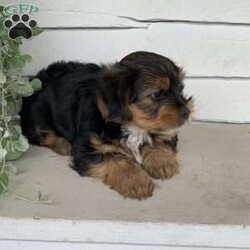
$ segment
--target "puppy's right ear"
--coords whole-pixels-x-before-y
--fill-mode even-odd
[[[99,92],[97,96],[97,106],[105,120],[118,123],[123,124],[131,119],[131,113],[128,107],[131,98],[131,93],[134,83],[136,79],[136,74],[131,68],[127,67],[122,67],[117,64],[109,68],[104,67],[103,72],[101,79]]]

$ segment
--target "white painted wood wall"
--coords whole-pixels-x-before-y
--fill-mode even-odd
[[[33,55],[33,63],[27,67],[26,73],[33,74],[50,63],[57,60],[77,60],[89,62],[112,62],[121,58],[132,51],[145,50],[156,52],[171,58],[184,68],[187,72],[186,87],[187,92],[194,95],[196,102],[196,119],[206,121],[220,121],[241,123],[250,122],[250,8],[250,0],[244,0],[118,0],[56,0],[52,1],[46,0],[24,1],[35,4],[40,7],[40,13],[33,16],[44,29],[44,33],[31,41],[24,42],[23,51]],[[15,2],[10,0],[3,0],[3,4]]]

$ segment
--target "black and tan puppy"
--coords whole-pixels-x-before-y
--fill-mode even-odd
[[[85,64],[73,62],[61,62],[50,65],[47,69],[40,71],[37,76],[43,83],[42,90],[30,97],[24,98],[21,113],[21,124],[24,135],[28,138],[30,143],[48,147],[61,154],[71,153],[73,160],[73,168],[82,176],[88,176],[98,178],[125,197],[142,199],[151,196],[154,188],[153,182],[151,178],[168,179],[178,172],[178,163],[175,157],[177,138],[177,130],[189,118],[192,104],[191,98],[187,99],[182,93],[183,89],[183,72],[171,60],[158,54],[147,52],[135,52],[125,57],[121,61],[110,66],[100,66],[93,64]]]

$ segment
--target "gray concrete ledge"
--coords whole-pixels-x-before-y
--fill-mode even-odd
[[[97,180],[88,178],[82,178],[69,168],[69,158],[60,156],[45,148],[31,147],[24,157],[15,163],[18,167],[18,174],[13,176],[9,193],[0,197],[0,217],[38,219],[92,220],[135,222],[202,224],[209,224],[218,225],[222,224],[239,226],[250,225],[250,125],[208,124],[193,124],[184,127],[180,134],[179,157],[181,164],[181,170],[179,175],[168,181],[156,181],[157,187],[152,198],[142,201],[124,199],[115,192],[109,189]],[[14,196],[19,195],[35,200],[38,191],[42,192],[44,199],[49,199],[54,202],[50,205],[37,205],[15,199]]]

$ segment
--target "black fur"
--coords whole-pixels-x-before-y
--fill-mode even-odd
[[[112,99],[106,100],[113,109],[111,112],[111,118],[108,122],[102,118],[100,111],[96,108],[96,96],[104,82],[100,84],[102,80],[110,76],[103,77],[101,67],[94,64],[86,64],[74,62],[59,62],[51,65],[46,69],[39,72],[37,76],[42,82],[42,90],[29,97],[23,99],[23,105],[20,113],[21,119],[21,125],[23,133],[28,139],[30,143],[39,145],[42,130],[47,130],[52,131],[57,135],[66,139],[72,144],[72,154],[74,162],[73,167],[82,176],[88,169],[88,164],[102,161],[102,155],[97,153],[91,146],[90,139],[90,135],[95,134],[105,142],[110,142],[114,139],[119,139],[121,135],[121,126],[111,121],[114,120],[120,120],[121,108],[123,108],[122,102],[118,103],[121,107],[112,106]],[[107,83],[103,88],[103,93],[111,90],[113,82],[108,79]],[[113,93],[114,98],[124,92],[122,88],[120,93]]]

